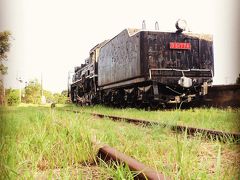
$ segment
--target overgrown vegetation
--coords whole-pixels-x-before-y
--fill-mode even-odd
[[[95,156],[97,149],[92,144],[90,140],[91,136],[88,131],[87,126],[81,122],[86,120],[87,117],[79,118],[65,114],[55,112],[55,111],[41,107],[0,107],[0,132],[1,136],[0,159],[0,179],[16,179],[20,177],[23,179],[41,179],[52,178],[56,179],[63,178],[63,179],[75,177],[82,179],[106,179],[110,176],[115,176],[109,174],[113,170],[109,170],[109,173],[102,167],[95,166],[96,160]]]
[[[38,80],[31,80],[26,86],[24,89],[21,89],[21,93],[19,91],[19,89],[7,89],[5,92],[5,100],[6,104],[11,106],[14,105],[18,105],[20,102],[20,95],[21,95],[21,103],[36,104],[41,104],[41,86]],[[67,95],[67,91],[65,90],[60,93],[53,93],[49,91],[45,90],[43,90],[43,95],[44,95],[46,99],[46,103],[53,103],[64,104],[66,103],[68,98]]]
[[[1,108],[0,131],[1,135],[0,162],[0,173],[3,179],[10,178],[16,178],[20,176],[24,179],[29,178],[76,178],[85,179],[90,177],[90,179],[106,179],[110,177],[117,179],[131,179],[133,178],[128,169],[120,165],[115,169],[101,162],[98,167],[92,166],[96,161],[95,156],[98,149],[89,141],[94,137],[102,143],[106,143],[150,166],[163,173],[173,179],[240,179],[239,168],[240,161],[239,158],[240,153],[239,146],[230,142],[224,144],[220,142],[211,140],[207,140],[200,134],[195,137],[188,137],[187,134],[178,134],[174,133],[167,128],[155,126],[150,128],[137,126],[122,122],[114,122],[107,119],[97,119],[87,113],[76,113],[41,107],[8,107],[6,108]],[[172,115],[175,113],[179,115],[179,111],[171,111]],[[89,168],[87,176],[84,167]],[[107,108],[98,107],[107,112]],[[195,112],[189,113],[190,118]],[[209,113],[212,111],[207,111],[204,113]],[[91,169],[95,169],[93,174]],[[80,111],[84,110],[79,108]]]
[[[25,97],[23,98],[23,102],[27,103],[40,104],[41,102],[41,87],[40,83],[36,80],[33,80],[28,83],[29,84],[25,87],[24,92],[25,90]],[[44,97],[45,96],[47,104],[48,103],[53,103],[65,104],[67,100],[67,95],[66,90],[62,91],[62,93],[53,93],[49,91],[45,90],[43,92]]]

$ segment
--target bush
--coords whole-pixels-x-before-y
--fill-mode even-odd
[[[64,95],[59,93],[55,93],[53,94],[54,102],[60,104],[65,104],[67,101],[67,96]]]
[[[6,92],[7,104],[11,106],[20,104],[19,94],[19,90],[13,89],[10,89],[6,90]]]

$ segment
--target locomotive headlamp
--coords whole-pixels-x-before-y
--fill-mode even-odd
[[[187,26],[187,24],[186,20],[180,19],[178,19],[175,25],[178,31],[182,31],[181,32],[186,30]]]

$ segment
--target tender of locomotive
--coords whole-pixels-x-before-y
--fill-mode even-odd
[[[207,93],[207,89],[212,81],[214,64],[213,63],[213,43],[211,35],[203,34],[196,34],[188,32],[183,32],[184,28],[180,28],[180,22],[175,26],[179,29],[175,32],[161,32],[158,30],[150,31],[142,29],[126,29],[110,40],[100,43],[91,50],[89,58],[85,62],[85,64],[75,68],[75,73],[73,77],[73,82],[70,86],[70,95],[72,102],[83,104],[94,104],[99,103],[118,106],[140,106],[144,105],[152,107],[156,107],[174,103],[178,104],[184,102],[190,102],[201,97]]]

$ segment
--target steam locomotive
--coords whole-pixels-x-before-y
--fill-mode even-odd
[[[176,24],[177,32],[162,32],[158,30],[158,24],[155,24],[155,30],[146,30],[143,24],[143,29],[126,29],[111,39],[98,44],[90,50],[89,57],[85,60],[85,64],[75,67],[73,78],[69,86],[69,95],[72,102],[83,105],[102,104],[119,107],[134,106],[132,107],[146,106],[154,108],[165,107],[166,105],[188,103],[198,99],[207,94],[208,88],[212,81],[214,68],[213,53],[213,43],[212,36],[208,34],[198,34],[186,32],[186,21],[182,20],[178,20]]]

